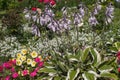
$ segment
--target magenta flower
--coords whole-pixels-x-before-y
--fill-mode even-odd
[[[29,74],[29,71],[27,70],[23,70],[22,73],[23,76],[25,76]]]
[[[11,72],[15,72],[15,68],[13,67],[9,70],[11,70]]]
[[[3,66],[0,66],[0,72],[3,72]]]
[[[44,62],[40,62],[38,65],[38,67],[43,67]]]
[[[43,2],[46,4],[47,3],[49,3],[49,0],[44,0]]]
[[[4,62],[6,63],[3,63],[3,67],[7,69],[11,69],[12,67],[12,63],[8,62]]]
[[[6,76],[5,80],[10,80],[10,76]]]
[[[19,76],[17,72],[13,73],[12,76],[13,78],[17,78]]]
[[[38,63],[39,61],[40,63],[40,57],[39,59],[38,57],[33,60]]]
[[[30,73],[31,78],[32,77],[34,77],[38,74],[35,72],[36,71]]]
[[[36,67],[34,71],[34,72],[38,72],[40,68],[38,67]]]

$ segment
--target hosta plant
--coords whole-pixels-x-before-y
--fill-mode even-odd
[[[42,76],[38,78],[41,79],[59,80],[107,80],[105,79],[109,80],[112,79],[116,80],[119,78],[113,73],[112,72],[113,68],[114,69],[111,65],[114,63],[115,59],[113,58],[109,60],[107,60],[101,56],[99,52],[95,49],[91,47],[90,47],[86,48],[87,49],[77,51],[75,54],[66,52],[67,53],[63,53],[57,52],[56,51],[51,53],[51,57],[53,57],[48,61],[50,62],[45,62],[45,67],[40,70],[39,71],[40,74],[42,72],[46,74],[46,76]]]

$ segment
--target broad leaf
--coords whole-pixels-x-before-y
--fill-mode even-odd
[[[89,53],[89,47],[85,49],[82,54],[81,57],[82,62],[84,62],[86,59]]]
[[[100,76],[106,78],[113,79],[114,80],[118,80],[118,78],[115,74],[111,73],[103,72],[105,73],[101,73]]]
[[[70,69],[68,72],[66,80],[75,80],[75,79],[78,75],[80,70],[78,69],[76,70]]]
[[[96,49],[92,49],[91,47],[90,52],[93,58],[93,65],[96,66],[99,64],[100,64],[101,60],[100,52],[99,54],[98,51]]]
[[[38,71],[40,72],[49,73],[57,73],[55,72],[57,71],[52,68],[42,68]]]
[[[92,73],[86,72],[82,74],[82,75],[84,79],[85,80],[96,80],[96,76]]]

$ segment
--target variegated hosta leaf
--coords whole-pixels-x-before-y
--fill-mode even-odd
[[[114,68],[109,65],[103,65],[103,66],[99,68],[99,70],[101,73],[105,72],[109,72]]]
[[[89,47],[85,49],[82,54],[81,57],[82,62],[84,62],[86,59],[89,53],[89,49],[91,49]]]
[[[115,80],[118,80],[118,78],[115,74],[106,72],[104,72],[99,75],[102,77],[107,78]]]
[[[95,74],[88,72],[86,72],[82,74],[82,76],[84,79],[85,80],[96,80],[97,78],[95,75]]]
[[[54,74],[58,72],[52,68],[42,68],[38,71],[40,72],[49,73],[54,73]]]
[[[90,52],[93,58],[93,65],[96,66],[99,64],[100,64],[101,60],[101,56],[99,52],[98,54],[98,51],[96,49],[92,49],[91,47]]]
[[[70,69],[68,72],[66,79],[67,80],[76,80],[74,79],[78,76],[80,69],[79,71],[79,67],[77,70]]]

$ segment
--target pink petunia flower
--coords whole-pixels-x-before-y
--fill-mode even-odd
[[[39,62],[38,67],[43,67],[44,62]]]
[[[51,2],[49,0],[45,0],[43,1],[45,4]]]
[[[12,74],[13,79],[14,78],[16,78],[20,75],[16,72]]]
[[[36,67],[34,71],[37,72],[38,72],[40,68],[38,67]]]
[[[0,66],[0,72],[3,72],[3,66]]]
[[[15,72],[15,68],[13,67],[9,70],[11,70],[11,72]]]
[[[5,62],[4,64],[3,62],[3,67],[7,69],[11,69],[13,65],[11,65],[13,64],[9,62]]]
[[[22,73],[23,76],[25,76],[29,74],[29,71],[27,70],[23,70]]]
[[[39,61],[40,63],[40,57],[39,59],[38,57],[33,60],[38,63]]]
[[[38,74],[34,71],[30,73],[31,78],[32,77],[34,77]]]
[[[5,79],[6,80],[10,80],[10,76],[6,76]]]

